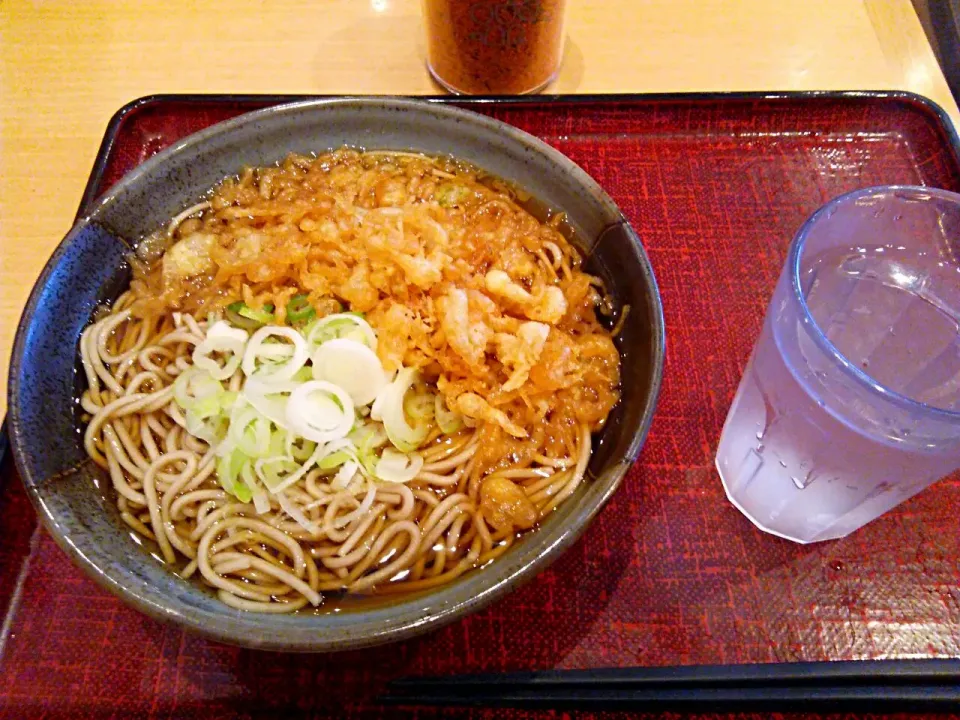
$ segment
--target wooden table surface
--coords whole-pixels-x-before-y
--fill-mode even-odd
[[[0,413],[5,412],[7,370],[15,327],[30,289],[40,269],[70,225],[107,121],[120,106],[141,95],[177,92],[202,93],[427,94],[440,92],[425,70],[419,0],[237,0],[201,3],[188,0],[45,0],[0,0],[0,379]],[[858,89],[903,89],[926,95],[944,107],[956,123],[960,115],[909,0],[897,0],[570,0],[567,52],[560,75],[548,90],[563,93]]]

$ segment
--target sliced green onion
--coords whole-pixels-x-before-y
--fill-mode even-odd
[[[435,400],[435,395],[432,393],[407,393],[404,400],[404,410],[407,415],[417,421],[428,421],[434,416]]]
[[[240,316],[258,323],[262,325],[266,325],[274,321],[274,306],[270,303],[266,303],[259,309],[252,308],[243,303],[240,303],[241,307],[236,311]]]
[[[344,450],[343,450],[327,455],[320,460],[318,464],[318,467],[323,470],[329,470],[337,467],[354,457],[354,454]]]
[[[270,508],[269,500],[264,492],[257,486],[251,463],[247,462],[241,468],[241,477],[243,481],[242,486],[244,493],[249,492],[257,513],[262,514],[269,512]]]
[[[262,458],[269,453],[271,440],[270,421],[253,408],[248,406],[245,408],[241,407],[235,409],[231,415],[228,436],[233,445],[251,458]]]
[[[255,378],[248,378],[242,392],[242,396],[250,405],[280,428],[287,430],[288,428],[286,420],[287,404],[289,396],[284,391],[286,387],[278,387],[272,384],[259,381]]]
[[[235,394],[221,391],[220,393],[207,395],[196,400],[186,412],[186,428],[189,433],[205,441],[213,446],[223,440],[227,432],[227,418],[221,414],[226,408],[230,407],[227,396]]]
[[[252,492],[248,486],[242,482],[237,482],[234,487],[232,494],[236,496],[241,502],[248,503],[251,501],[252,496]]]
[[[463,427],[463,419],[459,413],[449,410],[443,397],[439,394],[435,396],[434,414],[437,424],[442,432],[449,435],[457,431]]]
[[[232,327],[226,322],[218,321],[208,328],[205,339],[196,346],[192,354],[193,363],[195,367],[206,371],[213,379],[224,380],[232,376],[239,367],[244,351],[244,347],[249,337],[247,332],[243,329]],[[225,357],[222,364],[211,355],[215,353]]]
[[[174,398],[179,406],[185,410],[189,410],[198,401],[209,396],[218,396],[224,391],[221,383],[206,373],[197,368],[188,368],[179,375],[174,382]]]
[[[186,411],[186,428],[187,432],[211,445],[215,445],[224,439],[228,428],[226,419],[217,414],[205,417],[194,409]]]
[[[348,438],[355,446],[363,450],[370,451],[380,447],[388,441],[386,434],[380,423],[368,422],[359,425],[352,430]]]
[[[223,414],[231,409],[236,400],[236,393],[223,390],[221,383],[196,368],[188,368],[174,381],[174,396],[176,401],[185,411],[186,429],[190,434],[203,440],[209,444],[214,445],[222,441],[226,434],[227,417]]]
[[[291,393],[287,406],[287,423],[291,430],[301,436],[319,443],[324,443],[345,437],[349,432],[355,419],[354,405],[349,396],[339,386],[323,381],[312,381],[303,384]]]
[[[357,461],[367,477],[376,477],[376,466],[379,458],[376,454],[369,450],[362,450],[358,452]]]
[[[201,419],[205,419],[213,416],[219,414],[222,408],[219,394],[214,395],[212,394],[198,399],[188,411]]]
[[[413,368],[402,368],[393,382],[378,395],[371,409],[371,419],[382,421],[389,440],[400,451],[406,453],[415,450],[426,437],[429,429],[426,425],[411,426],[407,420],[404,411],[404,400],[407,392],[417,379],[419,373]]]
[[[308,322],[316,316],[316,310],[309,304],[309,296],[305,294],[298,294],[293,296],[287,304],[286,313],[287,321],[292,324],[298,324]]]
[[[244,303],[240,302],[236,302],[227,306],[225,312],[225,316],[227,320],[236,327],[248,330],[255,330],[261,326],[261,323],[249,319],[241,315],[239,311],[244,307]]]
[[[278,363],[289,360],[295,353],[295,348],[290,344],[278,342],[269,337],[261,343],[257,358],[267,363]]]
[[[359,462],[355,460],[347,460],[340,468],[330,483],[331,487],[337,491],[345,489],[350,485],[356,474],[360,466]]]
[[[256,460],[255,470],[258,477],[270,491],[279,486],[286,479],[301,469],[301,465],[292,459],[286,456],[278,456]]]
[[[218,458],[216,471],[219,483],[224,490],[244,502],[250,502],[252,491],[242,482],[238,482],[238,477],[245,464],[250,461],[240,450],[233,450]]]
[[[303,462],[309,459],[317,449],[317,443],[307,439],[298,437],[291,433],[286,433],[284,437],[284,451],[286,455],[300,462]]]
[[[307,324],[302,329],[266,324],[251,333],[214,317],[209,318],[205,340],[195,348],[194,366],[181,373],[174,383],[174,398],[184,411],[188,433],[209,443],[217,455],[216,475],[224,490],[243,502],[252,502],[258,513],[266,512],[282,498],[295,513],[301,510],[282,492],[316,468],[334,475],[329,481],[335,490],[355,489],[358,481],[368,483],[362,505],[369,507],[375,494],[374,480],[407,483],[419,473],[423,457],[413,452],[426,436],[429,422],[438,414],[435,394],[414,386],[419,376],[412,367],[388,376],[375,353],[376,334],[360,313],[344,312],[317,320],[306,295],[297,295],[288,304],[290,323]],[[259,312],[237,302],[226,309],[244,323],[260,323],[274,309],[267,305]],[[224,389],[239,367],[246,376],[241,392]],[[339,528],[356,510],[336,520]],[[303,515],[304,527],[315,524]],[[394,449],[378,450],[388,442]]]
[[[404,483],[411,481],[418,475],[424,464],[424,458],[419,454],[402,454],[388,448],[383,451],[381,458],[376,465],[376,476],[385,482]]]
[[[256,331],[250,338],[244,350],[241,366],[243,371],[248,377],[253,376],[265,383],[271,383],[289,381],[302,369],[309,357],[309,348],[302,335],[293,328],[277,326],[265,326]],[[282,345],[275,341],[267,342],[271,338],[282,338],[289,341],[289,345]]]
[[[304,461],[291,465],[292,472],[281,477],[279,473],[265,469],[269,463],[276,463],[280,460],[292,461],[289,456],[265,458],[257,461],[255,466],[257,474],[268,488],[272,494],[276,495],[295,483],[299,482],[324,454],[325,449],[324,445],[317,445],[312,455]]]
[[[367,476],[374,477],[376,465],[378,458],[374,451],[388,441],[387,436],[380,423],[369,422],[356,427],[347,438],[354,443],[356,449],[356,458]]]
[[[373,329],[360,313],[344,312],[329,315],[312,323],[304,329],[307,341],[314,350],[324,342],[337,338],[342,338],[352,334],[359,331],[360,335],[357,339],[375,351],[377,347],[377,338]]]
[[[328,381],[344,389],[350,396],[356,406],[363,406],[371,403],[386,384],[387,380],[382,366],[375,352],[363,342],[344,338],[334,338],[321,344],[311,357],[313,378]]]

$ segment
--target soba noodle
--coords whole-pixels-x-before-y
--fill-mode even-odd
[[[609,333],[598,323],[595,308],[602,304],[602,284],[579,270],[580,256],[557,229],[562,215],[542,224],[522,207],[511,189],[463,164],[406,153],[340,151],[316,158],[292,156],[278,167],[250,170],[215,187],[209,199],[180,213],[167,228],[141,243],[132,285],[81,334],[80,355],[88,386],[81,397],[87,454],[110,475],[121,517],[137,535],[155,543],[162,560],[183,577],[199,576],[225,604],[243,610],[281,614],[320,604],[326,592],[397,593],[436,587],[496,558],[571,495],[584,480],[594,431],[599,430],[618,397],[619,361]],[[349,310],[361,312],[376,336],[375,352],[387,377],[408,367],[419,378],[410,391],[435,400],[436,410],[416,414],[400,392],[405,422],[422,430],[414,449],[399,449],[421,465],[412,478],[391,482],[379,477],[377,457],[348,474],[304,457],[309,445],[288,429],[285,447],[310,468],[276,493],[257,479],[262,468],[251,456],[235,482],[223,481],[223,447],[198,431],[176,381],[196,371],[197,349],[223,328],[237,302],[249,315],[267,314],[269,326],[294,326],[295,307],[309,306],[311,323]],[[237,366],[218,388],[218,397],[243,398],[249,373]],[[358,404],[352,430],[375,425],[376,401],[370,413]],[[280,342],[266,347],[282,360],[294,351]],[[266,422],[269,433],[282,433],[280,426]],[[253,489],[253,502],[236,488]]]

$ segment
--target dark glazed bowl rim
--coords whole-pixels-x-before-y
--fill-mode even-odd
[[[247,647],[293,651],[332,651],[365,647],[409,638],[481,609],[539,573],[575,542],[618,487],[640,451],[651,424],[662,381],[665,337],[662,303],[653,271],[640,239],[605,192],[579,166],[532,135],[494,119],[466,110],[419,100],[385,97],[313,99],[265,108],[220,123],[185,138],[138,166],[109,190],[70,230],[45,266],[31,292],[16,333],[9,375],[10,437],[17,468],[40,519],[55,541],[88,576],[130,605],[160,621],[176,623],[189,630],[223,642]],[[175,158],[259,122],[305,112],[320,113],[329,108],[362,112],[367,107],[411,112],[472,126],[479,133],[494,133],[557,166],[581,192],[588,194],[611,222],[606,229],[630,243],[638,261],[650,308],[650,385],[639,425],[622,431],[631,439],[627,448],[593,483],[599,488],[589,503],[577,508],[564,525],[540,528],[516,555],[509,565],[495,563],[462,576],[466,579],[391,605],[388,618],[363,619],[367,612],[350,613],[357,622],[327,628],[323,615],[266,616],[223,608],[218,612],[201,611],[151,586],[131,589],[129,575],[76,546],[69,536],[69,530],[48,501],[50,483],[44,483],[29,460],[21,417],[21,377],[27,336],[44,291],[61,260],[83,230],[98,226],[111,228],[102,218],[130,189],[138,189]]]

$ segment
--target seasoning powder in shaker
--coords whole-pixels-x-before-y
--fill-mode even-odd
[[[517,94],[535,92],[549,83],[559,68],[563,49],[565,0],[422,0],[428,43],[428,65],[435,78],[450,91],[461,94]]]

